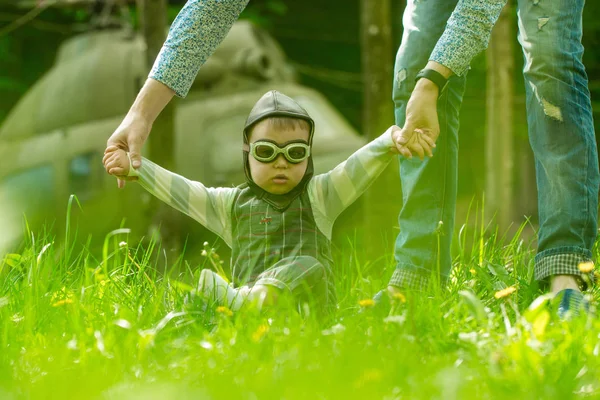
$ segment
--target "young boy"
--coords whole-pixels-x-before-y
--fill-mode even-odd
[[[319,314],[329,312],[337,306],[332,271],[331,240],[333,224],[342,211],[358,198],[384,169],[398,152],[391,135],[400,128],[393,126],[382,135],[360,149],[330,172],[314,176],[311,152],[315,122],[302,107],[292,99],[276,91],[270,91],[260,98],[251,111],[243,131],[243,162],[246,178],[246,184],[233,188],[207,188],[199,182],[192,181],[170,172],[144,159],[139,171],[132,168],[126,152],[114,146],[107,148],[103,162],[108,173],[117,176],[137,176],[140,184],[155,196],[191,217],[221,237],[232,249],[232,286],[211,270],[202,270],[200,288],[203,293],[221,304],[237,311],[245,301],[256,301],[262,304],[275,304],[282,295],[291,297],[296,304],[313,301]]]

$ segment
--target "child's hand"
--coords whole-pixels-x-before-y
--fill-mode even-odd
[[[105,153],[103,159],[103,163],[108,174],[121,178],[125,177],[129,174],[130,168],[130,161],[127,153],[123,150],[115,146],[110,146],[106,148]]]
[[[397,146],[396,139],[396,138],[400,131],[399,127],[395,125],[393,125],[385,132],[389,132],[390,135],[392,140],[392,143],[389,149],[390,151],[391,152],[397,154],[401,154]]]

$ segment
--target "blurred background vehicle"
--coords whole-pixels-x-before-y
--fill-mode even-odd
[[[143,37],[125,28],[82,33],[61,44],[55,64],[18,102],[0,128],[0,227],[0,249],[13,247],[24,236],[23,216],[34,232],[44,224],[51,224],[57,232],[64,231],[68,197],[75,193],[83,209],[73,211],[73,222],[80,238],[90,235],[96,240],[102,240],[107,233],[122,226],[132,229],[132,241],[145,235],[152,220],[149,194],[135,184],[130,184],[123,190],[117,190],[115,178],[106,174],[101,162],[107,139],[121,122],[146,78]],[[199,72],[187,97],[176,101],[174,120],[174,172],[210,186],[231,186],[243,183],[242,154],[242,131],[246,117],[255,102],[268,90],[276,89],[296,99],[316,120],[316,129],[313,154],[317,174],[333,168],[366,142],[320,92],[297,83],[294,72],[279,45],[266,32],[247,21],[238,21],[225,40]],[[192,233],[193,243],[211,239],[210,234],[186,217],[181,230]]]

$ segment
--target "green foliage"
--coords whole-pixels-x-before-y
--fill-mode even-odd
[[[250,3],[249,5],[244,11],[240,17],[242,19],[246,19],[251,21],[255,24],[263,27],[272,29],[275,21],[285,15],[287,14],[288,8],[285,1],[281,0],[261,0]]]
[[[340,299],[338,315],[324,324],[286,308],[266,316],[247,311],[235,313],[208,303],[196,293],[200,269],[218,267],[213,249],[207,248],[204,264],[189,266],[182,256],[166,271],[157,270],[157,259],[163,255],[159,242],[133,246],[128,243],[128,230],[120,229],[107,234],[102,257],[94,258],[85,243],[76,242],[76,231],[67,227],[65,245],[59,245],[50,237],[30,232],[22,251],[4,257],[0,265],[0,397],[76,399],[89,398],[111,399],[216,398],[319,398],[452,399],[575,398],[600,395],[599,375],[600,321],[587,315],[567,323],[556,319],[553,301],[530,283],[532,250],[518,234],[513,238],[500,238],[493,228],[478,224],[460,229],[453,273],[446,289],[433,288],[431,293],[404,293],[396,299],[390,315],[373,308],[369,297],[387,282],[380,280],[372,262],[362,259],[360,249],[348,248],[336,254],[337,287]],[[391,274],[392,262],[385,262],[385,278]]]

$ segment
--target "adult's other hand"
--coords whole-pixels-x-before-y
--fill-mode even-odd
[[[133,168],[138,169],[141,165],[141,150],[150,133],[153,124],[157,117],[173,97],[176,93],[164,84],[149,77],[145,83],[128,113],[120,125],[110,137],[107,142],[107,148],[114,146],[129,152]],[[121,188],[125,186],[125,180],[134,180],[126,177],[118,177],[118,187]]]
[[[137,169],[141,166],[141,149],[149,134],[152,126],[143,118],[132,117],[128,115],[110,137],[107,142],[107,149],[111,146],[115,146],[129,153],[132,162],[132,166]],[[118,187],[123,188],[126,180],[133,180],[133,178],[124,177],[118,177]]]
[[[400,131],[394,136],[394,140],[400,153],[408,158],[412,158],[414,152],[417,154],[422,161],[426,155],[432,157],[432,150],[439,135],[440,131],[437,110],[437,102],[439,91],[436,85],[426,79],[420,79],[415,87],[407,104],[405,124]]]

